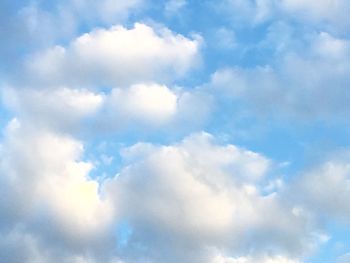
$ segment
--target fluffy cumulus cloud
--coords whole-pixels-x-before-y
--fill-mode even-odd
[[[1,16],[0,37],[2,40],[0,46],[0,53],[1,61],[0,66],[2,70],[7,71],[13,67],[17,68],[19,63],[20,50],[40,50],[44,47],[48,47],[54,43],[62,41],[66,42],[71,38],[79,34],[82,27],[86,30],[90,30],[96,27],[96,24],[106,26],[112,24],[116,24],[128,20],[129,16],[137,10],[142,9],[145,4],[143,0],[129,0],[125,1],[115,0],[103,0],[99,1],[83,0],[75,0],[51,1],[49,4],[44,1],[35,1],[19,0],[17,1],[5,0],[0,3]]]
[[[131,119],[142,120],[148,123],[153,122],[158,123],[171,118],[177,112],[177,95],[165,86],[153,84],[150,85],[138,84],[126,89],[113,89],[110,99],[110,107],[111,107],[116,119],[120,120],[124,118]]]
[[[324,163],[319,167],[317,167],[304,174],[296,183],[295,189],[300,193],[299,200],[300,204],[304,206],[308,211],[315,210],[316,214],[327,217],[335,218],[344,222],[349,222],[350,216],[350,208],[347,201],[350,195],[350,167],[347,159],[343,160],[335,159]]]
[[[67,136],[53,133],[45,130],[23,125],[16,119],[9,124],[1,150],[1,161],[0,165],[2,201],[1,206],[4,212],[1,217],[1,233],[9,238],[9,241],[23,238],[28,241],[29,249],[37,247],[39,255],[42,248],[49,253],[57,254],[62,249],[69,254],[70,249],[77,251],[83,250],[87,247],[99,249],[98,242],[108,239],[106,234],[112,219],[113,209],[109,202],[100,196],[98,183],[89,178],[88,174],[93,167],[91,163],[82,161],[81,156],[83,147],[81,143]],[[17,262],[15,258],[23,256],[8,252],[9,262]],[[45,248],[47,243],[52,244]],[[27,246],[25,242],[22,246]]]
[[[166,257],[169,262],[257,262],[298,262],[291,259],[310,250],[323,239],[308,225],[307,216],[287,203],[282,203],[283,197],[278,193],[262,194],[262,185],[267,184],[271,161],[259,154],[231,145],[217,145],[209,134],[195,134],[174,145],[160,146],[144,143],[139,143],[123,150],[124,167],[117,176],[102,183],[89,178],[88,174],[92,167],[92,163],[81,161],[82,147],[81,143],[67,136],[23,125],[17,120],[13,120],[8,127],[1,151],[1,185],[4,198],[0,204],[5,213],[1,216],[3,240],[1,244],[2,254],[10,263],[29,257],[34,262],[41,260],[52,262],[96,262],[110,260],[121,257],[127,262],[142,262],[146,259],[152,262],[162,262]],[[307,200],[302,203],[319,202],[323,204],[322,197],[317,192],[325,192],[325,200],[332,200],[336,192],[344,192],[346,167],[329,167],[324,174],[315,173],[321,187],[309,186],[316,179],[309,175],[299,191]],[[120,220],[129,222],[123,230],[129,233],[121,248],[117,246],[119,237],[112,234],[114,225]],[[228,257],[217,254],[216,250],[225,250],[232,254],[248,254],[241,257]],[[332,193],[322,190],[331,184],[340,186]],[[250,255],[252,248],[256,252],[269,252],[276,255],[267,256],[260,253]],[[335,174],[339,174],[339,179],[327,178],[327,174]],[[331,204],[324,209],[333,209]]]
[[[7,108],[15,112],[26,122],[33,123],[33,122],[40,126],[63,129],[63,130],[78,128],[81,121],[93,115],[101,108],[104,103],[104,96],[101,94],[96,94],[85,89],[71,89],[66,87],[62,87],[49,89],[18,89],[6,87],[2,91],[3,101]]]
[[[320,241],[308,227],[305,215],[295,212],[292,206],[282,205],[281,198],[278,193],[262,194],[259,184],[265,181],[270,164],[269,160],[259,154],[231,145],[217,145],[209,134],[195,134],[172,146],[162,146],[140,143],[123,150],[124,167],[116,177],[100,182],[88,177],[93,164],[81,160],[82,148],[81,143],[69,137],[24,126],[16,119],[8,125],[6,139],[2,146],[1,174],[3,199],[0,206],[6,211],[1,217],[4,238],[3,251],[11,263],[28,255],[35,263],[36,257],[53,262],[80,262],[78,259],[95,262],[122,258],[127,262],[142,262],[147,259],[153,262],[163,262],[166,257],[169,262],[230,262],[236,260],[251,262],[251,257],[266,258],[258,255],[249,255],[254,241],[254,250],[277,254],[266,261],[285,259],[280,254],[296,256]],[[235,259],[221,259],[212,252],[217,250],[228,250],[232,253],[246,254],[250,256]],[[124,221],[129,222],[118,233],[114,233],[115,224]],[[28,240],[19,247],[15,242],[19,239]],[[13,249],[22,252],[12,255]],[[129,233],[121,240],[124,232]],[[40,253],[43,248],[47,253]]]
[[[25,190],[23,188],[23,195],[26,191],[31,195],[37,195],[39,203],[42,201],[50,203],[49,207],[53,208],[54,213],[59,213],[62,220],[68,224],[72,224],[84,231],[89,231],[89,225],[94,226],[98,221],[103,222],[103,220],[96,220],[97,214],[93,215],[103,203],[99,201],[98,192],[98,185],[93,180],[89,180],[87,175],[92,168],[92,164],[87,162],[78,161],[83,149],[81,143],[73,139],[66,136],[55,134],[45,131],[32,131],[30,127],[26,129],[17,120],[13,120],[8,128],[7,140],[3,146],[2,153],[4,157],[2,167],[6,168],[8,178],[5,176],[9,183],[18,183],[18,187],[26,187],[32,184],[36,185]],[[13,168],[13,162],[17,162],[23,164]],[[25,178],[21,177],[25,170],[27,172]],[[69,198],[66,202],[59,199],[61,198]],[[49,149],[55,149],[50,155]],[[34,150],[34,155],[31,154],[31,150]],[[21,196],[24,197],[23,201],[26,201],[26,196]],[[71,215],[73,219],[69,219]]]
[[[207,120],[212,115],[212,97],[210,94],[197,90],[188,91],[180,87],[170,87],[154,83],[138,83],[125,88],[114,88],[104,97],[106,98],[101,112],[95,119],[99,126],[104,127],[108,130],[120,130],[127,129],[131,127],[141,127],[146,130],[161,129],[175,129],[174,133],[187,131],[199,126]]]
[[[34,74],[35,80],[47,84],[61,84],[109,86],[124,85],[145,81],[170,81],[180,77],[194,66],[198,58],[199,44],[199,39],[189,39],[181,35],[172,32],[166,28],[154,29],[144,24],[136,23],[133,28],[128,29],[122,26],[115,26],[108,29],[96,29],[79,37],[66,47],[58,46],[36,55],[28,60],[28,66],[29,75]]]
[[[8,263],[164,263],[307,263],[320,262],[317,253],[322,245],[322,254],[329,262],[344,263],[349,261],[348,240],[338,233],[348,231],[350,216],[350,173],[348,129],[350,70],[349,1],[247,0],[198,1],[170,0],[161,4],[151,1],[136,0],[12,1],[0,2],[0,59],[0,122],[1,128],[0,143],[0,261]],[[334,156],[312,166],[303,150],[309,147],[315,156],[320,156],[318,144],[325,144],[322,130],[296,130],[305,119],[316,126],[320,120],[336,120],[327,133],[327,156]],[[243,141],[231,123],[273,130],[269,136],[258,136],[259,130],[245,130]],[[272,118],[269,123],[260,124],[262,114]],[[282,150],[280,138],[292,141]],[[289,135],[305,133],[302,138]]]
[[[134,128],[152,130],[178,127],[180,125],[184,126],[173,132],[174,134],[192,130],[207,120],[211,114],[212,99],[210,95],[197,90],[187,91],[180,87],[170,87],[154,83],[139,83],[123,88],[113,88],[107,91],[93,91],[89,89],[81,88],[58,87],[32,88],[23,87],[19,88],[6,86],[1,89],[2,102],[6,109],[15,113],[23,123],[29,124],[54,131],[78,133],[76,132],[85,132],[92,134],[98,131],[103,131],[108,133],[125,132]]]
[[[179,144],[171,146],[158,146],[147,144],[138,144],[123,150],[122,154],[126,160],[127,165],[114,180],[109,181],[106,186],[107,191],[129,223],[132,233],[129,237],[125,250],[129,257],[138,259],[147,258],[152,262],[163,262],[165,258],[169,262],[227,262],[219,258],[213,259],[212,249],[228,249],[233,253],[249,253],[251,249],[289,255],[300,255],[320,241],[310,233],[303,232],[308,228],[305,216],[293,212],[293,207],[283,206],[279,194],[262,195],[258,182],[264,181],[269,165],[269,160],[258,154],[231,145],[217,146],[209,134],[196,134],[185,139]],[[245,262],[251,262],[249,258]],[[250,246],[254,243],[254,248]]]

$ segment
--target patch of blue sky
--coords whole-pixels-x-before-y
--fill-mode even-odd
[[[311,263],[323,263],[336,262],[337,258],[345,254],[350,252],[350,231],[349,226],[350,225],[332,221],[334,222],[329,223],[325,230],[327,231],[330,239],[318,248],[316,253],[306,262]]]
[[[117,225],[116,230],[117,248],[122,249],[126,247],[127,246],[131,236],[133,232],[133,230],[131,226],[127,220],[123,220]]]

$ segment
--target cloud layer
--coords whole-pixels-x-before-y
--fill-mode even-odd
[[[346,0],[330,1],[267,0],[180,1],[169,0],[160,4],[153,1],[81,0],[52,2],[36,1],[4,1],[0,6],[0,37],[3,41],[0,48],[0,156],[0,260],[9,263],[164,263],[317,263],[321,262],[348,263],[350,242],[347,238],[350,216],[349,113],[350,57],[349,14],[350,6]]]

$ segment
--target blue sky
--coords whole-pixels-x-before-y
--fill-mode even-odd
[[[3,0],[0,4],[0,210],[0,257],[4,262],[53,263],[162,263],[167,262],[204,263],[350,263],[350,126],[348,121],[350,112],[350,3],[346,0],[166,0],[162,1],[140,0],[67,0],[55,1]]]

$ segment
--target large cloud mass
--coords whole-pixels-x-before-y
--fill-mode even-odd
[[[350,78],[349,1],[281,0],[162,1],[164,2],[136,0],[4,1],[0,4],[0,110],[0,178],[0,262],[13,263],[282,263],[322,262],[349,263],[350,172],[349,149]]]
[[[258,182],[264,181],[269,165],[269,160],[258,154],[231,145],[221,146],[214,144],[209,134],[198,134],[189,137],[177,145],[160,147],[147,144],[137,144],[123,151],[128,165],[121,171],[117,178],[107,184],[108,190],[132,228],[132,234],[125,250],[129,252],[131,257],[149,258],[153,262],[163,262],[166,257],[168,262],[211,262],[211,249],[228,250],[240,254],[249,252],[253,242],[255,251],[267,251],[295,256],[310,248],[320,240],[310,235],[303,235],[308,227],[303,214],[294,213],[293,207],[283,206],[277,193],[262,195]]]
[[[230,145],[222,146],[214,144],[213,139],[209,134],[199,134],[188,137],[179,144],[171,146],[159,146],[139,143],[122,151],[125,166],[115,178],[109,179],[102,183],[89,178],[89,172],[92,167],[91,163],[80,160],[82,145],[69,137],[45,131],[33,131],[32,127],[25,127],[15,120],[9,124],[6,140],[2,148],[2,160],[1,164],[3,201],[1,203],[2,208],[9,207],[0,219],[6,223],[6,229],[12,229],[6,238],[16,238],[16,235],[27,235],[30,241],[30,236],[34,235],[36,246],[44,246],[48,253],[57,253],[57,249],[61,247],[70,255],[79,255],[87,249],[91,249],[91,256],[97,260],[118,257],[123,254],[127,263],[134,258],[139,262],[146,258],[154,262],[163,262],[165,258],[170,256],[169,262],[210,262],[214,259],[213,250],[228,250],[238,253],[249,253],[254,239],[254,248],[262,252],[267,250],[273,253],[295,256],[305,250],[311,249],[314,244],[320,241],[310,233],[305,232],[308,227],[306,219],[302,214],[294,212],[293,207],[283,206],[278,193],[262,194],[259,182],[268,182],[267,173],[271,162],[261,155]],[[121,236],[112,234],[113,225],[125,220],[129,224],[120,231],[131,231],[121,248],[117,249],[118,242],[122,242]],[[41,220],[48,220],[49,225],[39,228]],[[108,251],[114,241],[116,252]],[[9,256],[9,262],[15,262],[14,256]],[[44,240],[56,240],[52,245]],[[20,232],[13,232],[19,226]]]

